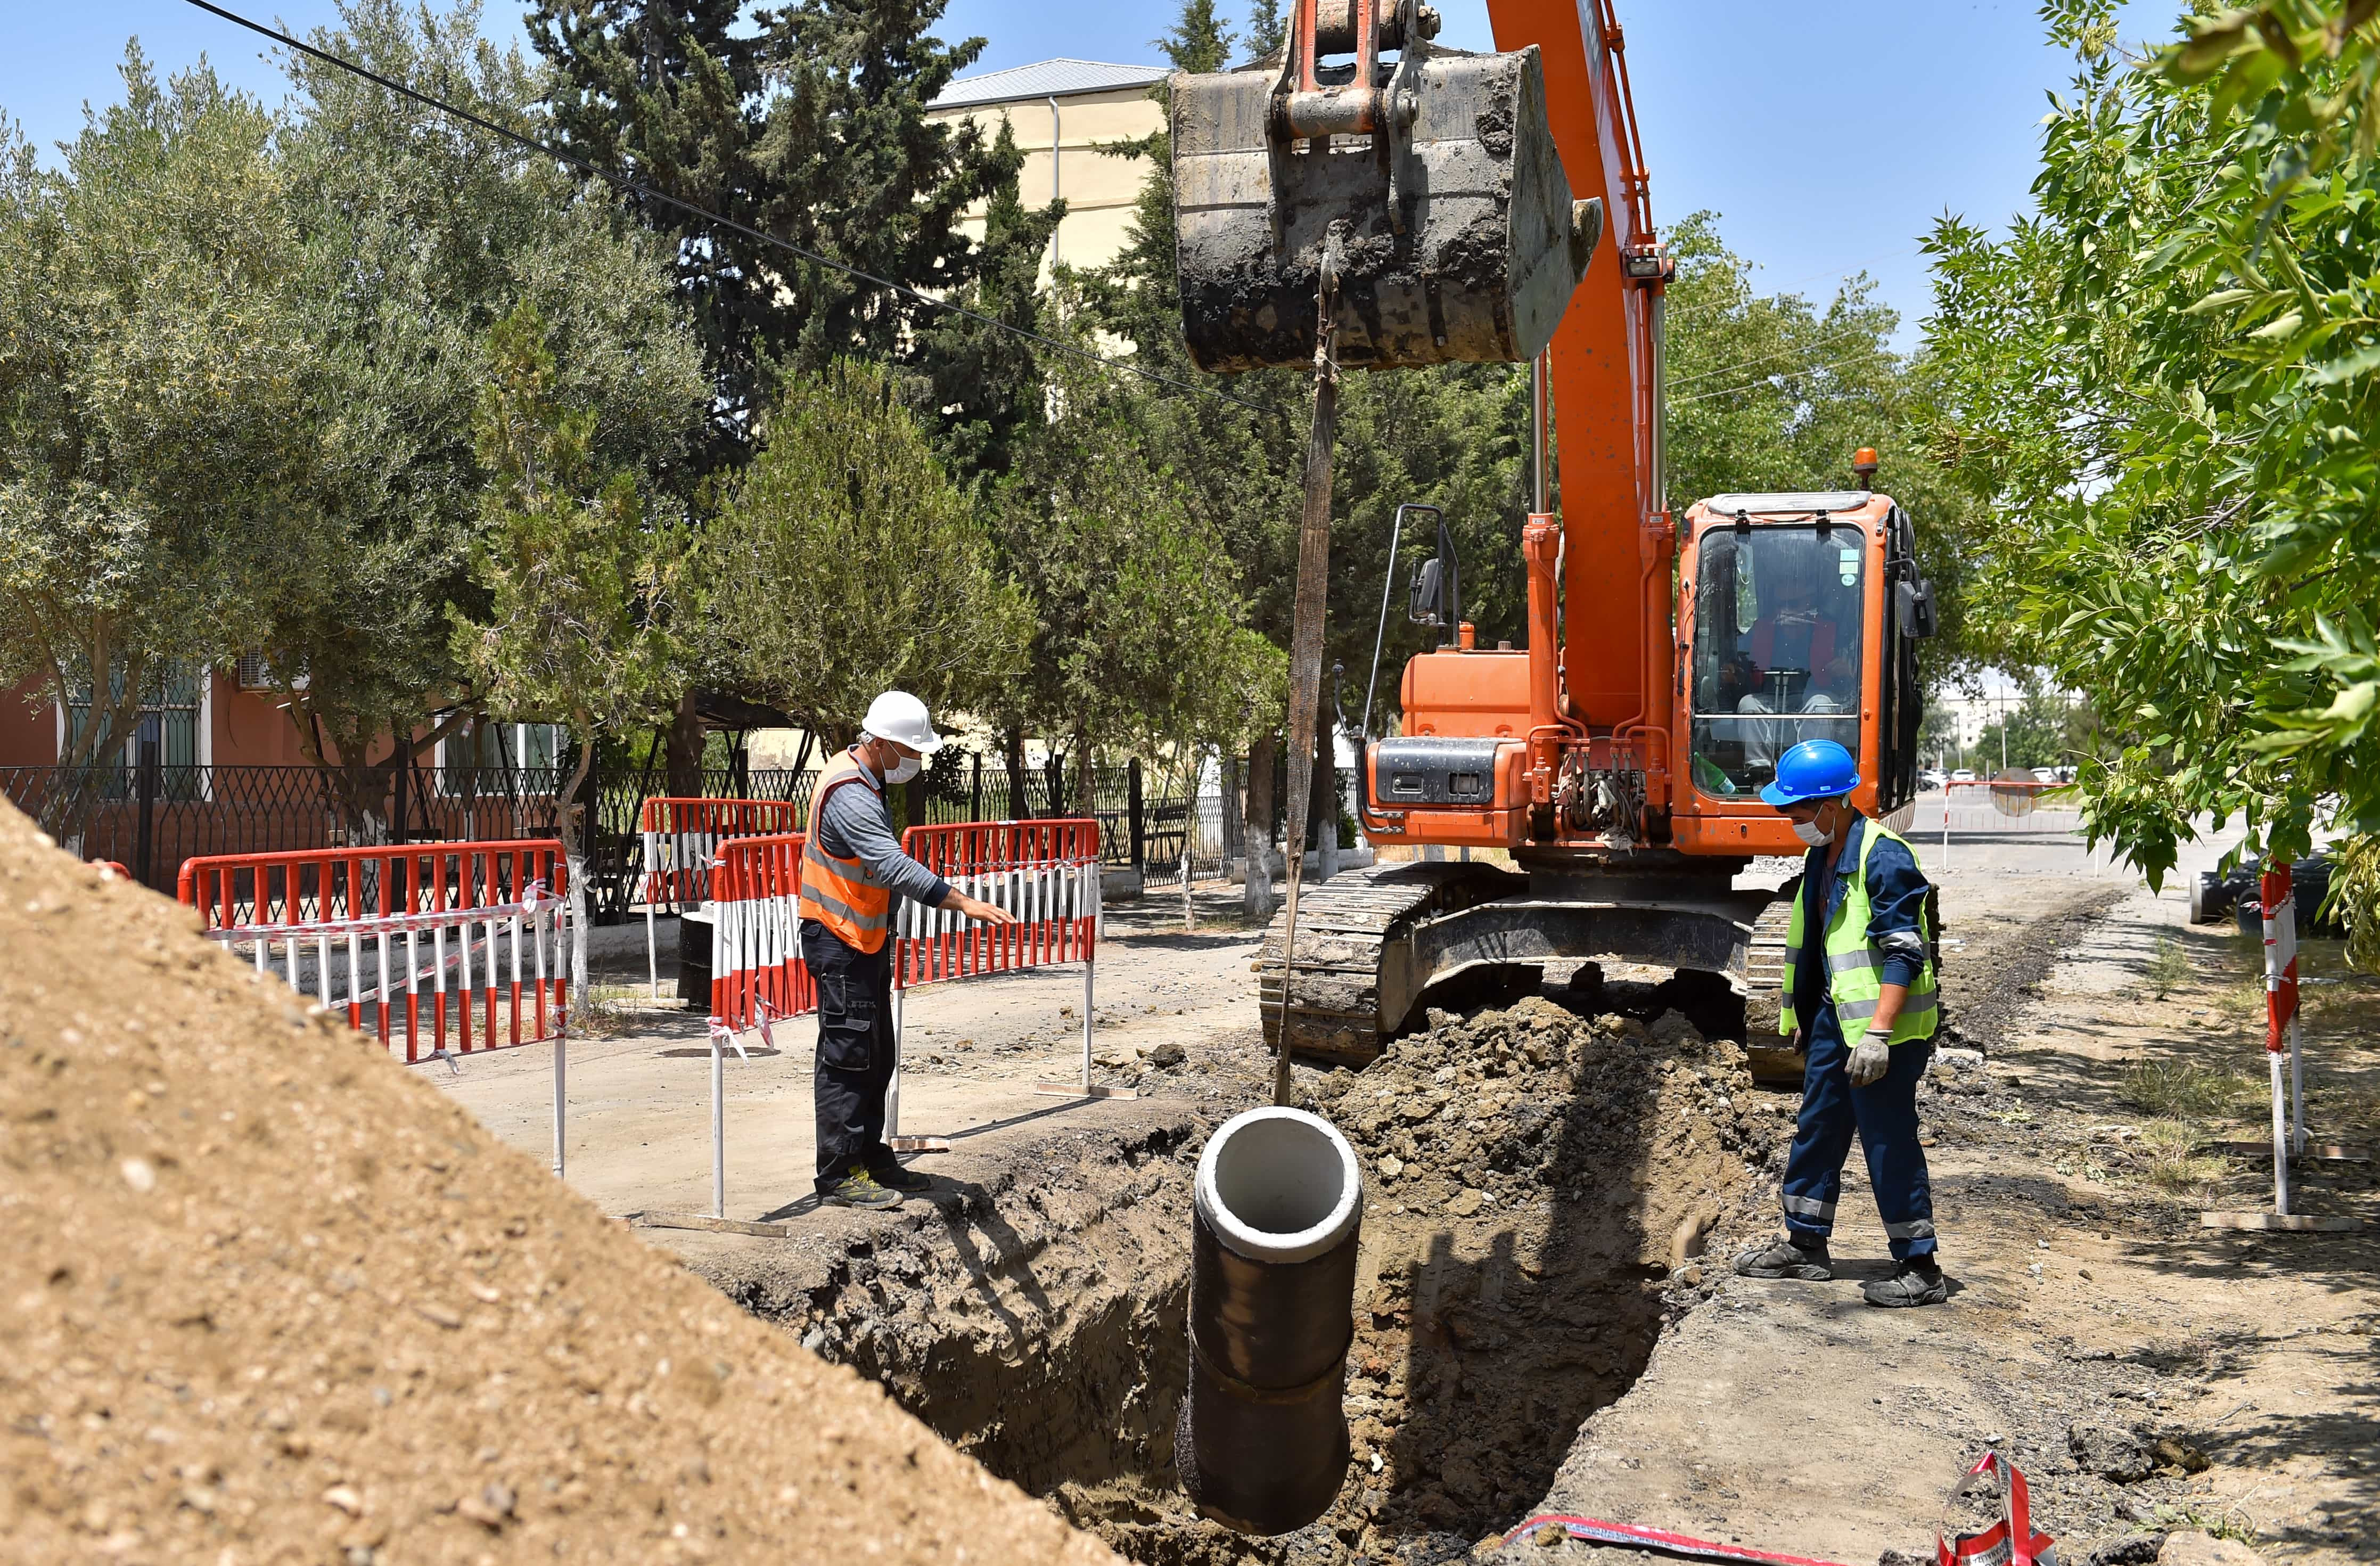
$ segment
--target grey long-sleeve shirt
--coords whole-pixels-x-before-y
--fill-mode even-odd
[[[878,783],[865,775],[859,783],[833,789],[813,826],[822,851],[836,857],[860,860],[871,883],[929,906],[938,906],[950,891],[947,881],[902,851]]]

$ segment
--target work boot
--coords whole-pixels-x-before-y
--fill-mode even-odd
[[[1903,1259],[1889,1278],[1866,1282],[1862,1291],[1868,1305],[1885,1308],[1900,1308],[1944,1303],[1948,1298],[1947,1280],[1931,1255]]]
[[[851,1171],[821,1195],[824,1204],[868,1209],[882,1209],[900,1205],[901,1194],[881,1184],[865,1168]]]
[[[868,1171],[879,1184],[898,1192],[912,1193],[927,1191],[932,1187],[932,1181],[923,1173],[911,1171],[892,1159],[882,1163],[871,1164]]]
[[[1815,1281],[1828,1281],[1833,1277],[1829,1254],[1824,1239],[1807,1245],[1789,1236],[1739,1255],[1734,1263],[1734,1271],[1741,1276],[1767,1280],[1794,1279]]]

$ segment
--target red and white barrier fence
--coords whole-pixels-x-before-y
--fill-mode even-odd
[[[2304,1141],[2301,1062],[2299,1050],[2297,953],[2291,863],[2268,860],[2258,880],[2264,935],[2267,1023],[2265,1047],[2270,1063],[2276,1215],[2289,1214],[2289,1161],[2292,1153],[2302,1150]],[[2283,1061],[2285,1051],[2288,1064],[2287,1105],[2285,1109]]]
[[[726,798],[656,797],[645,798],[640,812],[643,873],[639,879],[639,894],[646,907],[650,990],[656,999],[660,994],[655,925],[657,910],[681,915],[711,898],[710,868],[722,843],[731,839],[798,832],[803,826],[801,807],[794,802]]]
[[[905,902],[895,927],[894,990],[895,1072],[888,1101],[888,1137],[897,1124],[900,1046],[906,989],[974,975],[1081,962],[1084,965],[1080,1085],[1037,1083],[1036,1091],[1090,1097],[1131,1097],[1129,1090],[1103,1088],[1093,1084],[1092,1038],[1096,947],[1102,918],[1099,825],[1091,819],[964,824],[913,828],[905,834],[904,850],[950,882],[956,890],[1017,916],[1016,925],[990,927],[947,911]]]
[[[1132,1090],[1097,1086],[1091,1082],[1093,966],[1101,921],[1099,840],[1095,819],[1058,819],[911,828],[903,847],[965,893],[1017,915],[1014,925],[992,926],[904,901],[892,931],[894,1068],[887,1097],[886,1140],[898,1150],[947,1149],[941,1138],[899,1136],[900,1057],[905,995],[913,987],[977,976],[1079,962],[1085,965],[1081,1085],[1037,1084],[1037,1091],[1091,1097],[1133,1098]],[[773,1045],[772,1023],[816,1010],[818,993],[800,950],[799,889],[804,833],[791,832],[728,839],[718,845],[708,877],[713,924],[710,1038],[712,1107],[712,1211],[708,1215],[648,1215],[647,1222],[724,1222],[723,1068],[727,1050],[743,1055],[740,1034],[758,1027]]]
[[[350,1026],[374,1033],[381,1047],[413,1063],[542,1042],[554,1046],[554,1171],[563,1171],[570,942],[577,937],[569,921],[561,844],[552,839],[208,856],[185,861],[177,883],[179,901],[201,912],[206,938],[249,953],[259,975],[276,970],[298,993],[313,995],[324,1010],[345,1010]]]

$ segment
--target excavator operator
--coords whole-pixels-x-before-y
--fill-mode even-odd
[[[1930,1059],[1939,1012],[1925,908],[1929,888],[1908,840],[1862,812],[1849,797],[1861,782],[1852,755],[1838,743],[1824,739],[1800,742],[1785,753],[1760,797],[1786,813],[1809,850],[1788,926],[1780,1026],[1806,1054],[1803,1099],[1782,1184],[1785,1236],[1737,1257],[1734,1270],[1747,1278],[1825,1281],[1833,1277],[1828,1244],[1852,1135],[1859,1135],[1896,1270],[1864,1286],[1866,1302],[1885,1308],[1933,1305],[1947,1299],[1948,1284],[1938,1267],[1927,1169],[1920,1140],[1914,1094]]]

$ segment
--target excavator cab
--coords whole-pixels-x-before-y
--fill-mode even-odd
[[[1532,358],[1546,346],[1586,270],[1603,225],[1600,202],[1574,202],[1548,125],[1546,84],[1536,48],[1484,55],[1434,46],[1438,13],[1411,0],[1300,0],[1280,55],[1239,71],[1177,75],[1172,81],[1172,143],[1183,322],[1191,357],[1203,370],[1227,372],[1313,362],[1320,286],[1327,265],[1335,274],[1333,358],[1343,368],[1381,369]]]

